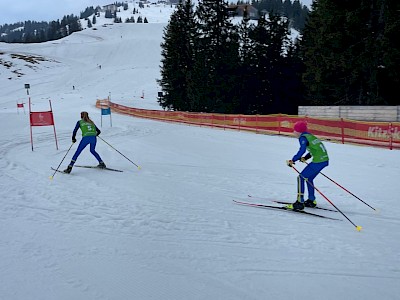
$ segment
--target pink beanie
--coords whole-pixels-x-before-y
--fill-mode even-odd
[[[294,131],[301,133],[306,132],[308,130],[307,125],[307,123],[303,121],[299,121],[294,124]]]

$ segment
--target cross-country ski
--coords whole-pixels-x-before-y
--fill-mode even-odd
[[[52,166],[51,168],[52,170],[57,172],[59,173],[66,174],[70,174],[68,173],[67,173],[62,170],[53,168]]]
[[[296,210],[290,209],[285,206],[277,206],[267,205],[263,204],[246,202],[237,200],[232,200],[237,204],[255,207],[268,209],[285,211],[295,213],[299,213],[304,215],[308,215],[316,217],[328,219],[333,220],[342,220],[340,219],[339,219],[327,216],[317,214],[302,210]]]
[[[265,201],[269,201],[274,203],[283,204],[291,204],[292,202],[276,200],[271,199],[263,197],[254,196],[250,195],[248,195],[249,198],[257,200]],[[336,210],[323,207],[317,206],[313,207],[312,208],[312,209],[316,209],[328,211],[337,212]]]
[[[122,170],[106,167],[93,166],[87,165],[76,165],[73,167],[86,168],[97,169],[102,170],[106,170],[118,172],[123,172],[123,170]]]

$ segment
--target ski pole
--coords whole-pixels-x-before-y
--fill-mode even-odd
[[[323,173],[321,172],[319,173],[329,180],[334,183],[341,188],[360,201],[372,209],[376,211],[376,209],[364,201],[348,190],[332,179]],[[306,162],[304,162],[308,165],[310,165]]]
[[[113,149],[116,151],[125,158],[137,167],[138,167],[139,170],[142,168],[136,164],[123,154],[115,148],[110,144],[104,140],[104,139],[99,136],[96,136],[99,138]]]
[[[353,225],[355,226],[357,231],[359,231],[363,228],[360,226],[358,226],[353,223],[342,211],[327,198],[321,191],[312,184],[309,182],[308,182],[307,178],[305,178],[293,165],[291,166],[307,183],[308,184],[310,185],[322,196],[339,212]]]
[[[54,176],[57,172],[62,163],[72,147],[74,143],[71,144],[71,145],[64,156],[60,163],[54,172],[52,176],[50,176],[50,179],[53,179]]]

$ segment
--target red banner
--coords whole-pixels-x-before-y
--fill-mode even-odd
[[[52,109],[51,102],[49,99],[50,111],[32,112],[31,107],[31,100],[29,97],[29,104],[30,122],[30,126],[31,140],[32,152],[33,150],[33,140],[32,127],[35,126],[53,126],[54,133],[56,145],[57,150],[58,150],[58,146],[56,132],[53,114]]]
[[[31,126],[47,126],[54,125],[54,120],[52,111],[47,111],[49,112],[30,112],[30,122]]]

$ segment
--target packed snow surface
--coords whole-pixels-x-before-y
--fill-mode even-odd
[[[320,174],[314,185],[344,213],[308,209],[312,212],[341,219],[337,221],[317,218],[296,213],[243,206],[233,203],[233,199],[273,205],[272,200],[296,201],[296,172],[284,163],[298,151],[298,140],[292,138],[153,121],[112,113],[112,127],[109,116],[102,116],[95,106],[96,99],[110,98],[113,102],[138,108],[161,109],[157,103],[158,86],[156,80],[160,75],[160,45],[166,20],[147,24],[101,24],[63,39],[39,44],[0,44],[0,118],[1,122],[0,171],[0,300],[171,299],[222,299],[231,300],[258,299],[357,300],[398,299],[400,275],[399,151],[326,142],[331,164],[322,172],[361,199],[361,201]],[[109,168],[123,169],[122,173],[75,167],[70,175],[55,173],[50,167],[65,169],[78,145],[71,143],[72,130],[82,111],[87,111],[102,132],[96,149]],[[54,114],[58,151],[52,126],[32,128],[33,152],[31,146],[28,107],[30,97],[33,111],[48,111],[50,99]],[[76,162],[81,165],[97,165],[94,158],[86,148]],[[333,207],[317,192],[318,206]],[[36,58],[37,63],[28,62],[20,56]],[[296,162],[295,169],[302,170],[304,165]],[[24,109],[17,109],[17,103],[24,103]],[[158,7],[153,14],[169,7]],[[30,84],[28,96],[24,84]],[[363,228],[359,232],[351,222]],[[9,68],[3,62],[12,62]],[[249,194],[261,198],[248,198]]]

